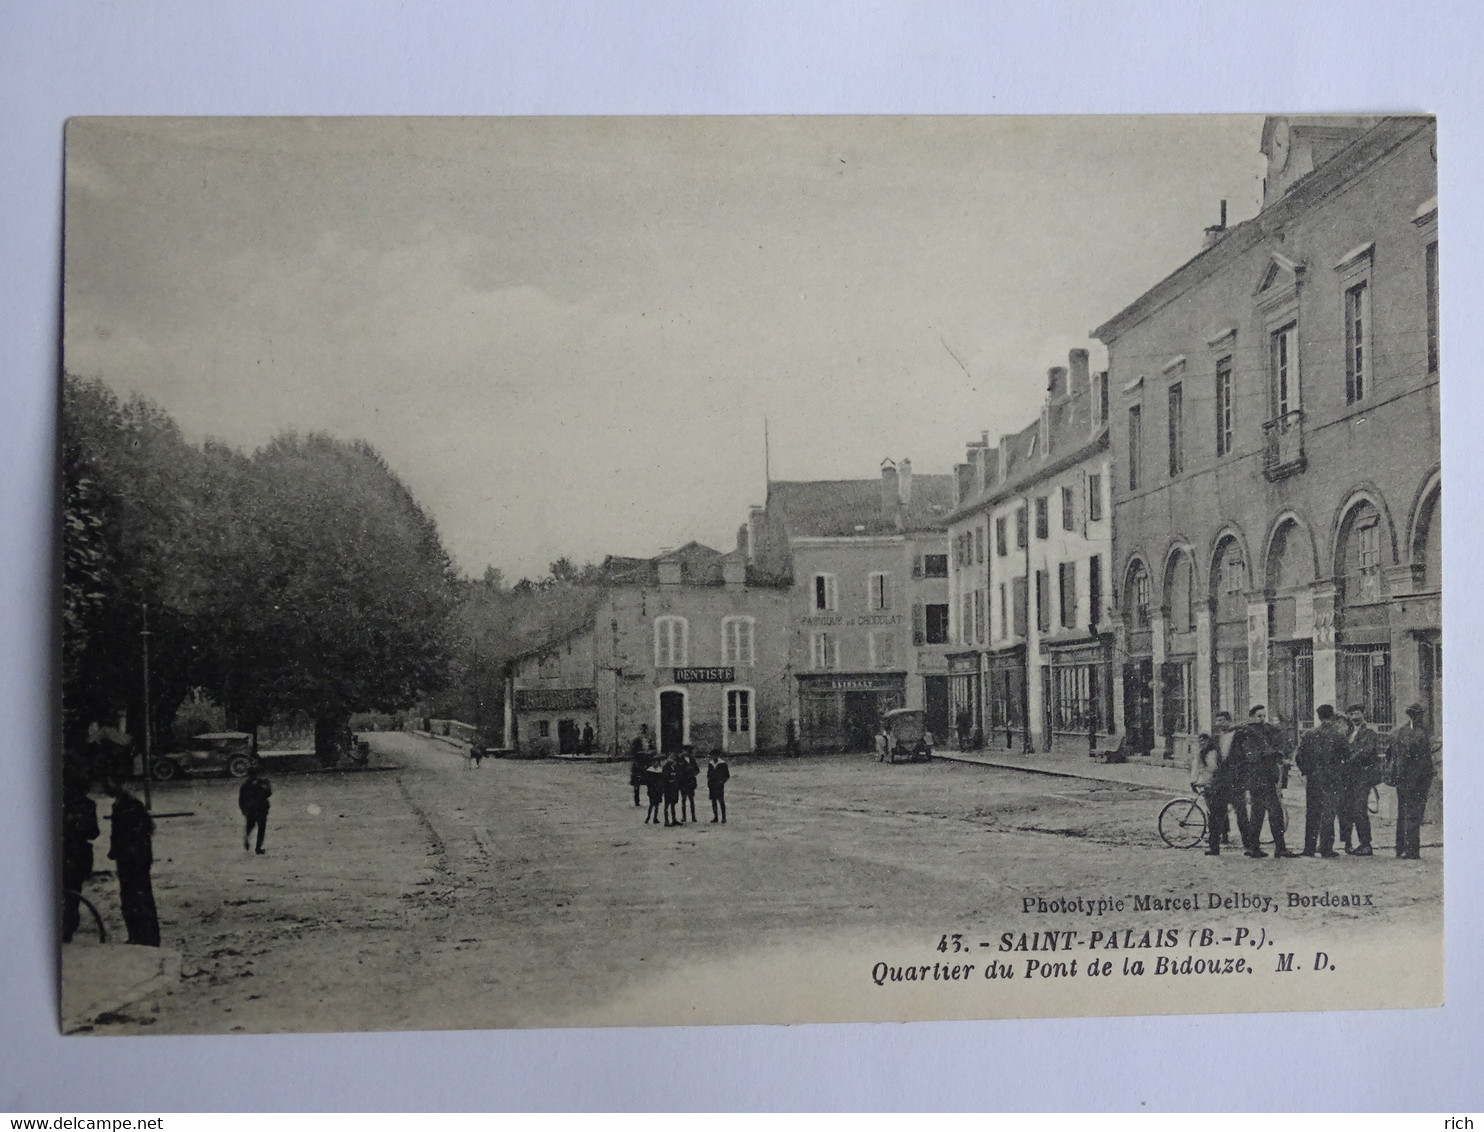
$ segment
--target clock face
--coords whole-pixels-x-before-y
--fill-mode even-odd
[[[1280,171],[1285,167],[1289,155],[1290,143],[1290,128],[1287,119],[1280,119],[1275,123],[1269,155],[1273,171]]]

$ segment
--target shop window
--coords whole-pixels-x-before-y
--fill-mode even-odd
[[[751,692],[744,689],[729,689],[727,693],[727,726],[729,733],[736,735],[748,735],[752,732]]]

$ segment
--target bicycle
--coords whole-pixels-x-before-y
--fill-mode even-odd
[[[1205,839],[1209,817],[1198,791],[1193,791],[1190,796],[1171,800],[1161,810],[1158,816],[1157,825],[1161,837],[1169,847],[1182,849],[1191,848],[1199,844]]]

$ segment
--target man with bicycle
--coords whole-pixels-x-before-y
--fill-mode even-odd
[[[1192,787],[1205,793],[1209,811],[1207,855],[1216,856],[1220,854],[1221,839],[1228,827],[1228,806],[1232,810],[1244,844],[1248,849],[1248,825],[1243,793],[1243,769],[1240,764],[1240,752],[1233,758],[1233,747],[1235,739],[1230,713],[1222,711],[1215,715],[1215,736],[1203,736],[1192,766]]]
[[[1383,762],[1380,736],[1365,724],[1363,704],[1355,703],[1345,709],[1349,725],[1348,756],[1339,773],[1339,820],[1340,836],[1347,854],[1361,856],[1373,856],[1369,807],[1370,791],[1383,779]],[[1352,848],[1352,833],[1356,842]]]

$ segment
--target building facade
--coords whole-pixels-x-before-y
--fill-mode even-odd
[[[576,754],[585,725],[594,729],[594,753],[620,756],[645,724],[664,754],[685,745],[735,754],[782,747],[792,700],[788,675],[790,626],[788,582],[749,570],[742,552],[725,553],[694,543],[651,559],[608,559],[604,564],[603,596],[586,626],[512,660],[506,699],[511,717],[507,729],[523,752],[543,755]]]
[[[1180,755],[1221,709],[1240,717],[1261,702],[1293,733],[1313,726],[1315,705],[1360,703],[1383,732],[1417,699],[1441,721],[1438,293],[1435,124],[1429,119],[1268,119],[1261,144],[1269,163],[1262,208],[1253,220],[1209,231],[1206,249],[1094,332],[1109,349],[1116,577],[1117,706],[1138,749]]]
[[[1111,626],[1106,615],[1112,592],[1110,575],[1112,516],[1109,494],[1110,461],[1107,422],[1107,374],[1091,374],[1086,350],[1073,350],[1068,365],[1050,370],[1046,400],[1038,421],[990,446],[987,434],[968,445],[965,462],[956,468],[957,503],[948,517],[950,552],[950,614],[952,693],[956,721],[966,722],[967,741],[1039,751],[1109,745],[1119,732],[1113,701]]]
[[[793,685],[793,710],[803,748],[813,750],[867,750],[884,713],[902,707],[922,709],[936,738],[949,730],[947,539],[943,519],[951,503],[952,480],[948,475],[913,476],[910,460],[883,462],[879,480],[770,482],[766,506],[754,508],[740,536],[756,566],[771,574],[786,572],[791,579],[789,668]]]

